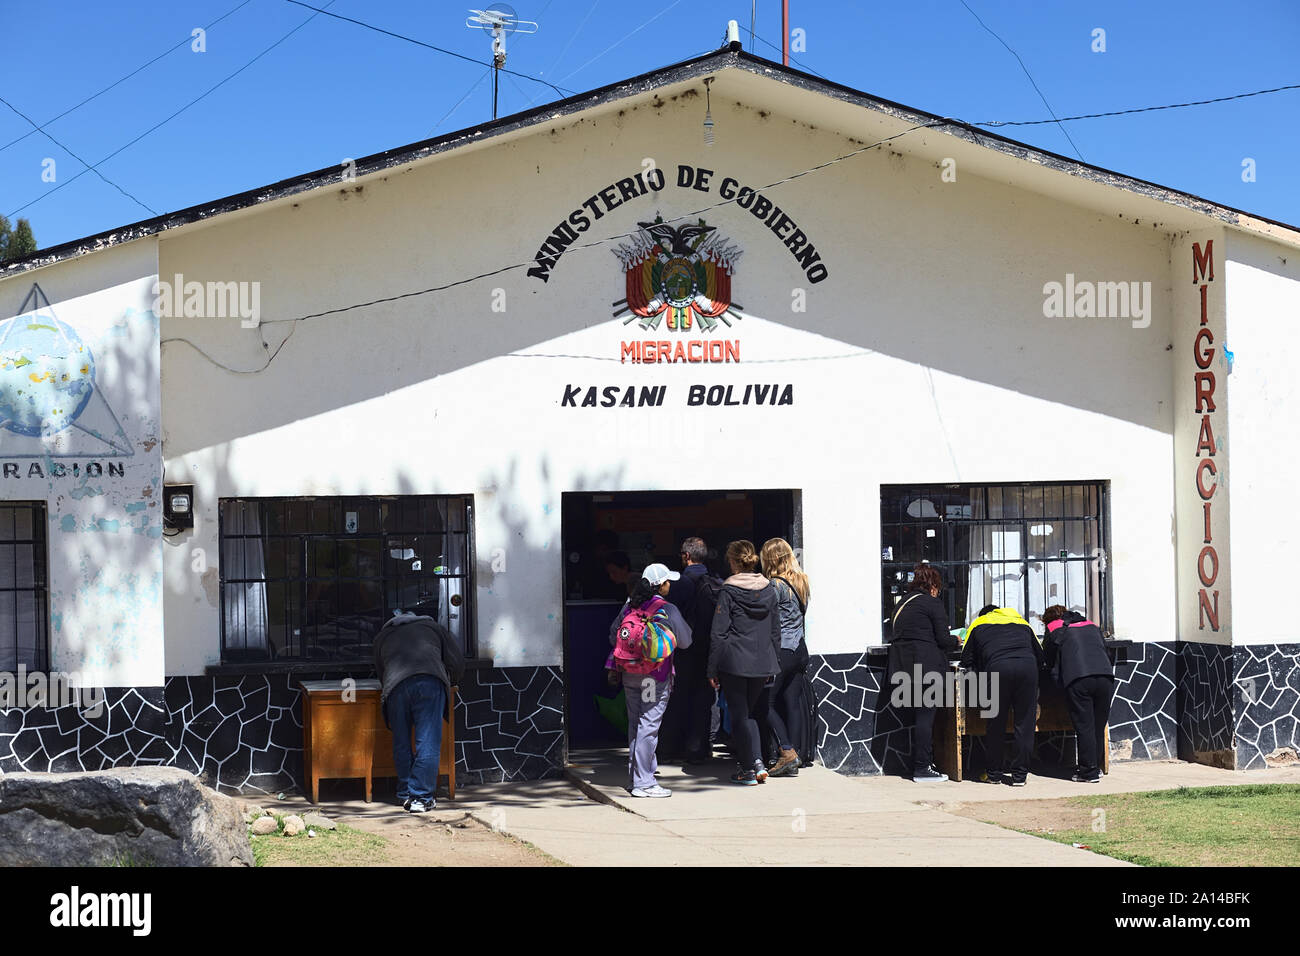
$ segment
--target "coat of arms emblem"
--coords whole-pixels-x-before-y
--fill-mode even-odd
[[[730,327],[729,316],[740,320],[742,306],[732,301],[731,282],[741,250],[701,219],[697,223],[675,226],[658,216],[654,222],[638,223],[639,229],[628,241],[612,250],[624,268],[626,280],[626,298],[613,303],[616,318],[624,318],[625,325],[638,318],[642,329],[656,329],[665,318],[667,330],[689,331],[693,324],[702,332],[713,332],[720,321]]]

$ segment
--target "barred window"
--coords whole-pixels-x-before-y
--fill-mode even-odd
[[[32,672],[45,672],[49,668],[46,507],[43,502],[0,502],[0,671],[15,673],[20,665]]]
[[[914,566],[925,560],[941,572],[946,586],[940,597],[946,602],[951,627],[965,627],[987,603],[1014,608],[1041,634],[1040,614],[1049,606],[1060,603],[1088,617],[1109,634],[1112,630],[1110,605],[1107,483],[1101,482],[982,485],[889,485],[881,487],[882,559],[882,609],[886,632],[895,604],[905,596]]]
[[[222,621],[222,659],[225,663],[276,660],[370,662],[374,637],[398,609],[435,618],[458,639],[467,657],[473,657],[472,557],[472,499],[467,496],[368,497],[221,499],[220,506]]]

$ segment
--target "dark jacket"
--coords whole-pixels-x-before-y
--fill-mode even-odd
[[[777,651],[780,645],[780,623],[775,590],[763,575],[755,573],[735,574],[726,580],[719,594],[711,629],[711,643],[707,672],[709,678],[716,679],[720,673],[744,677],[772,677],[779,671]]]
[[[1052,668],[1059,664],[1059,675],[1062,686],[1067,687],[1076,680],[1091,676],[1103,676],[1113,678],[1113,668],[1100,629],[1077,613],[1071,611],[1056,627],[1050,627],[1044,641],[1044,655],[1046,667]]]
[[[1034,631],[1017,612],[1009,608],[1000,608],[975,620],[969,628],[961,659],[962,666],[982,672],[994,671],[1005,665],[1024,663],[1038,669],[1042,663],[1042,652]]]
[[[670,583],[669,592],[666,599],[677,607],[688,621],[691,620],[693,606],[698,584],[701,578],[708,573],[706,565],[700,564],[691,564],[684,567],[680,573],[679,579]]]
[[[904,597],[905,606],[895,612],[889,649],[890,674],[901,672],[910,673],[916,663],[925,671],[945,672],[948,668],[947,655],[959,650],[959,641],[949,633],[946,609],[942,601],[923,591],[915,591]]]
[[[403,680],[416,675],[431,675],[449,688],[460,683],[464,669],[464,659],[461,649],[450,632],[429,616],[402,615],[393,618],[381,629],[374,642],[375,667],[382,685],[381,697],[387,723],[386,704],[390,694]]]

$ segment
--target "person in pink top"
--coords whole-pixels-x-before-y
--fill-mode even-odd
[[[649,673],[636,673],[625,669],[621,674],[628,714],[629,779],[628,788],[634,797],[661,798],[671,797],[671,791],[659,785],[655,779],[659,730],[672,690],[674,671],[672,654]],[[646,567],[627,601],[612,621],[609,636],[611,646],[616,645],[618,632],[625,616],[633,609],[649,609],[667,594],[670,582],[680,579],[680,574],[669,570],[665,565],[656,563]],[[691,629],[674,604],[663,602],[669,627],[676,639],[678,650],[690,647],[692,638]]]

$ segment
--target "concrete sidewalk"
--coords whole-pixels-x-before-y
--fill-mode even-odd
[[[609,852],[611,865],[644,865],[648,859],[660,864],[773,865],[905,865],[1125,866],[1119,861],[941,811],[920,786],[901,780],[911,790],[875,786],[882,778],[852,778],[818,767],[803,769],[796,778],[772,779],[757,787],[740,787],[727,780],[732,765],[725,760],[692,769],[668,765],[661,768],[660,783],[675,793],[668,799],[633,798],[625,789],[626,752],[610,751],[574,754],[568,777],[590,796],[638,816],[662,835],[652,854],[620,854],[615,846]],[[563,852],[549,850],[544,841],[510,829],[514,834],[565,860]],[[971,784],[1009,797],[1018,790]]]
[[[525,841],[565,863],[578,866],[894,865],[1127,866],[1117,860],[946,812],[972,802],[1032,799],[1229,784],[1300,783],[1300,767],[1243,773],[1175,761],[1118,763],[1100,785],[1086,785],[1034,775],[1023,789],[969,782],[920,785],[892,776],[849,777],[818,767],[803,769],[797,778],[773,779],[757,787],[740,787],[726,780],[732,766],[723,760],[698,768],[662,767],[660,782],[675,792],[671,799],[633,799],[625,789],[626,751],[574,753],[567,779],[463,786],[456,801],[439,801],[439,815],[456,816],[468,812],[484,824]],[[359,804],[346,809],[355,816],[406,817],[398,807]]]

